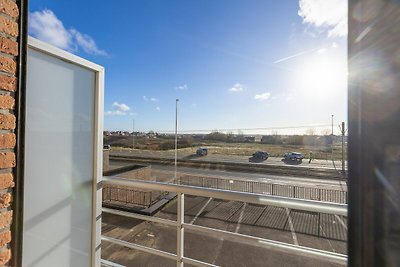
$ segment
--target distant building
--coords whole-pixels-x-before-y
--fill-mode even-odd
[[[245,139],[243,141],[246,143],[254,143],[256,139],[255,136],[246,136],[242,137]]]

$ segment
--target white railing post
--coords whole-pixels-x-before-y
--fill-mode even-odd
[[[184,265],[183,261],[184,253],[184,201],[184,194],[182,193],[178,193],[177,196],[177,267],[183,267]]]

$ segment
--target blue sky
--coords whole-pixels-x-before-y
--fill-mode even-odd
[[[347,120],[346,61],[347,24],[346,17],[347,5],[345,0],[333,0],[237,1],[233,0],[179,1],[65,1],[30,0],[29,31],[31,35],[104,66],[106,71],[104,108],[105,112],[104,125],[106,130],[131,130],[134,118],[136,130],[174,131],[175,99],[179,97],[179,130],[251,129],[294,126],[329,125],[331,120],[331,114],[335,114],[335,124]],[[260,130],[249,130],[248,132],[260,132]],[[272,131],[263,129],[266,134]]]

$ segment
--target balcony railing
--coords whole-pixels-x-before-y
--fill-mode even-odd
[[[108,181],[121,186],[132,186],[143,189],[165,191],[177,193],[177,219],[176,221],[104,208],[103,212],[172,226],[177,227],[177,253],[175,254],[109,237],[102,236],[102,240],[133,249],[159,256],[176,261],[178,266],[182,266],[186,263],[196,266],[217,266],[212,264],[200,261],[190,258],[184,256],[184,239],[185,229],[208,235],[224,238],[224,239],[276,251],[328,261],[334,263],[343,264],[347,264],[347,255],[341,254],[277,241],[221,230],[191,224],[184,222],[184,194],[190,195],[250,203],[254,204],[275,206],[284,208],[338,215],[347,216],[347,205],[334,203],[300,199],[269,195],[224,190],[166,183],[115,178],[104,177],[102,181]],[[104,262],[104,266],[111,266],[109,262]]]
[[[218,189],[243,192],[253,193],[267,195],[273,195],[285,197],[305,199],[347,204],[348,192],[344,190],[330,189],[284,184],[262,181],[252,181],[239,179],[212,177],[205,177],[189,175],[180,175],[180,177],[172,181],[177,184]]]
[[[114,187],[111,185],[106,186],[108,187],[103,187],[102,193],[102,197],[103,205],[106,205],[110,207],[127,206],[138,206],[147,208],[157,202],[160,198],[164,196],[164,192],[156,191],[143,191],[133,188],[124,188]]]

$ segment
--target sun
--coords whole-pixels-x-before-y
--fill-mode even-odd
[[[296,73],[295,84],[296,91],[300,92],[307,97],[318,97],[318,98],[331,96],[341,92],[345,89],[346,85],[347,72],[346,61],[337,57],[325,55],[319,55],[319,56],[311,58],[307,61],[303,62]]]

